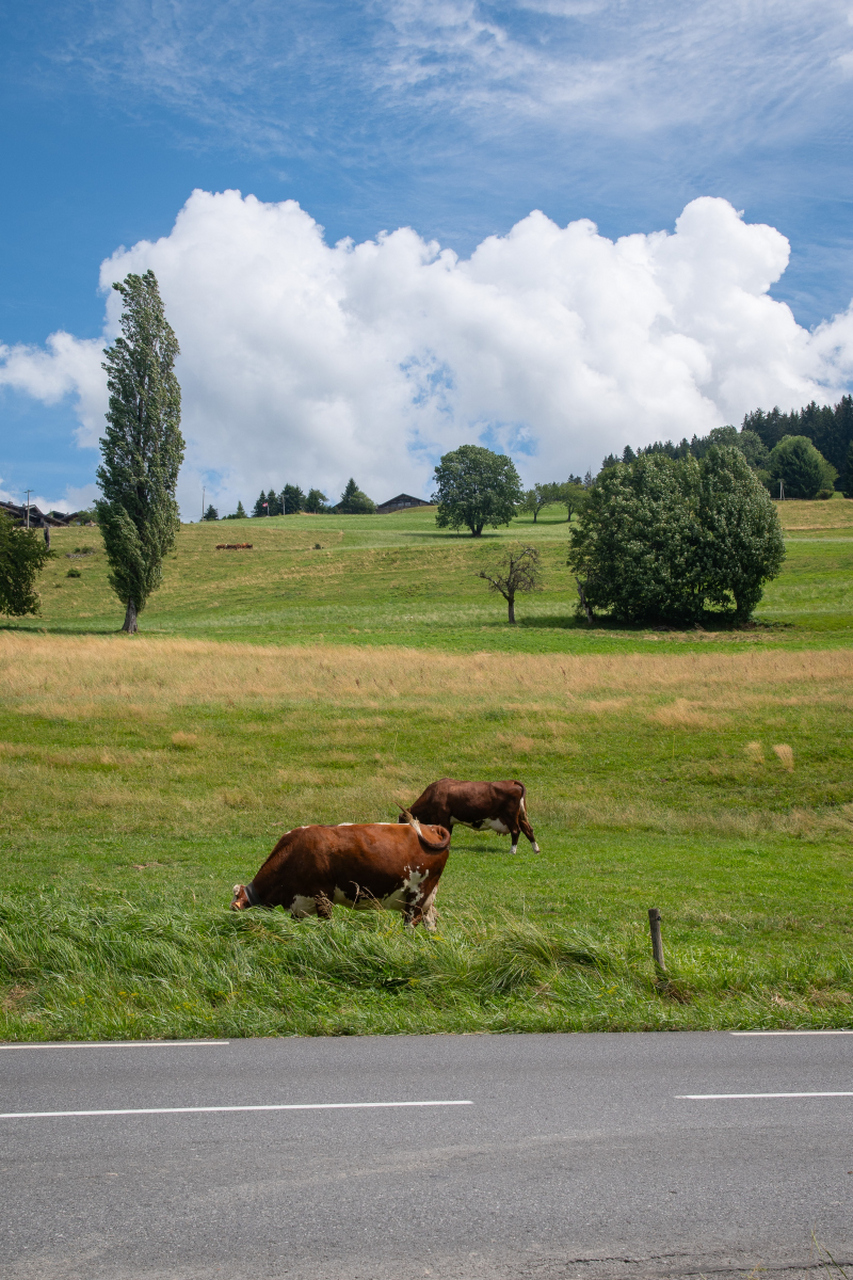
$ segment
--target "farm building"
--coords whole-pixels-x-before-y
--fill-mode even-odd
[[[403,493],[381,504],[377,505],[377,513],[382,514],[389,513],[415,507],[424,506],[430,506],[435,504],[407,494]]]

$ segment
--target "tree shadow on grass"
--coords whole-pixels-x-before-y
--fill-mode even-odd
[[[496,532],[484,532],[476,538],[468,532],[464,533],[452,531],[434,530],[436,531],[402,531],[402,536],[411,539],[458,540],[476,543],[481,543],[487,540],[500,540],[502,535]]]
[[[109,627],[73,627],[65,625],[38,622],[34,622],[28,625],[17,625],[11,622],[0,622],[0,633],[6,633],[24,635],[60,635],[87,636],[98,635],[98,636],[123,634],[120,625]]]
[[[473,837],[462,842],[452,838],[451,845],[452,853],[475,854],[483,854],[491,856],[510,855],[510,845],[508,836],[504,844],[500,844],[496,841],[484,842],[478,842]]]
[[[611,630],[611,627],[596,627],[590,628],[586,621],[567,614],[556,615],[537,615],[530,617],[517,618],[516,624],[510,624],[505,617],[478,624],[482,630],[490,629],[513,633],[528,630],[551,629],[579,631]]]

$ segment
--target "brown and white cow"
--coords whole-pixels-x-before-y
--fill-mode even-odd
[[[296,919],[315,914],[329,919],[334,903],[356,908],[382,907],[402,911],[409,926],[424,923],[430,930],[435,927],[434,901],[438,884],[449,854],[450,831],[440,826],[422,826],[414,819],[404,828],[395,823],[316,825],[297,828],[284,834],[250,883],[235,886],[231,909],[239,910],[257,906],[272,908],[280,905]]]
[[[478,830],[485,828],[499,833],[511,835],[511,853],[516,854],[520,831],[524,833],[533,846],[534,852],[540,852],[526,810],[526,789],[521,782],[514,780],[491,782],[466,781],[443,778],[429,785],[419,798],[410,806],[410,814],[421,822],[440,825],[451,829],[457,823]],[[402,815],[398,821],[407,821]]]

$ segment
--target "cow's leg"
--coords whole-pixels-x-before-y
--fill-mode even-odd
[[[405,914],[406,925],[412,927],[422,923],[431,932],[435,931],[437,920],[437,914],[434,904],[437,889],[436,885],[426,896],[419,899],[407,908]]]
[[[518,821],[521,829],[532,845],[534,852],[539,853],[540,849],[536,841],[533,830],[526,813],[526,807],[524,798],[522,798],[519,810]],[[513,839],[517,844],[517,835],[514,834]]]
[[[512,855],[516,855],[520,832],[520,827],[517,822],[511,827],[511,849],[510,851]]]

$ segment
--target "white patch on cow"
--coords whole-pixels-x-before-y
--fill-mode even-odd
[[[308,916],[317,914],[317,904],[315,898],[303,895],[297,894],[293,897],[289,910],[292,916],[297,919],[304,918]]]
[[[516,854],[518,845],[517,846],[517,842],[511,845],[511,851],[510,849],[511,855],[512,855]]]
[[[343,905],[349,907],[353,907],[354,903],[353,899],[345,894],[340,888],[336,886],[333,893],[332,900],[335,905]]]
[[[533,851],[536,853],[540,853],[541,851],[536,841],[534,841],[533,844]]]
[[[407,878],[402,882],[401,891],[408,894],[417,894],[419,887],[428,877],[428,872],[408,867],[405,869],[408,874]]]
[[[449,826],[452,828],[455,824],[461,825],[473,830],[479,830],[490,829],[499,834],[509,834],[510,829],[498,820],[489,818],[483,820],[477,824],[472,823],[451,817]]]

